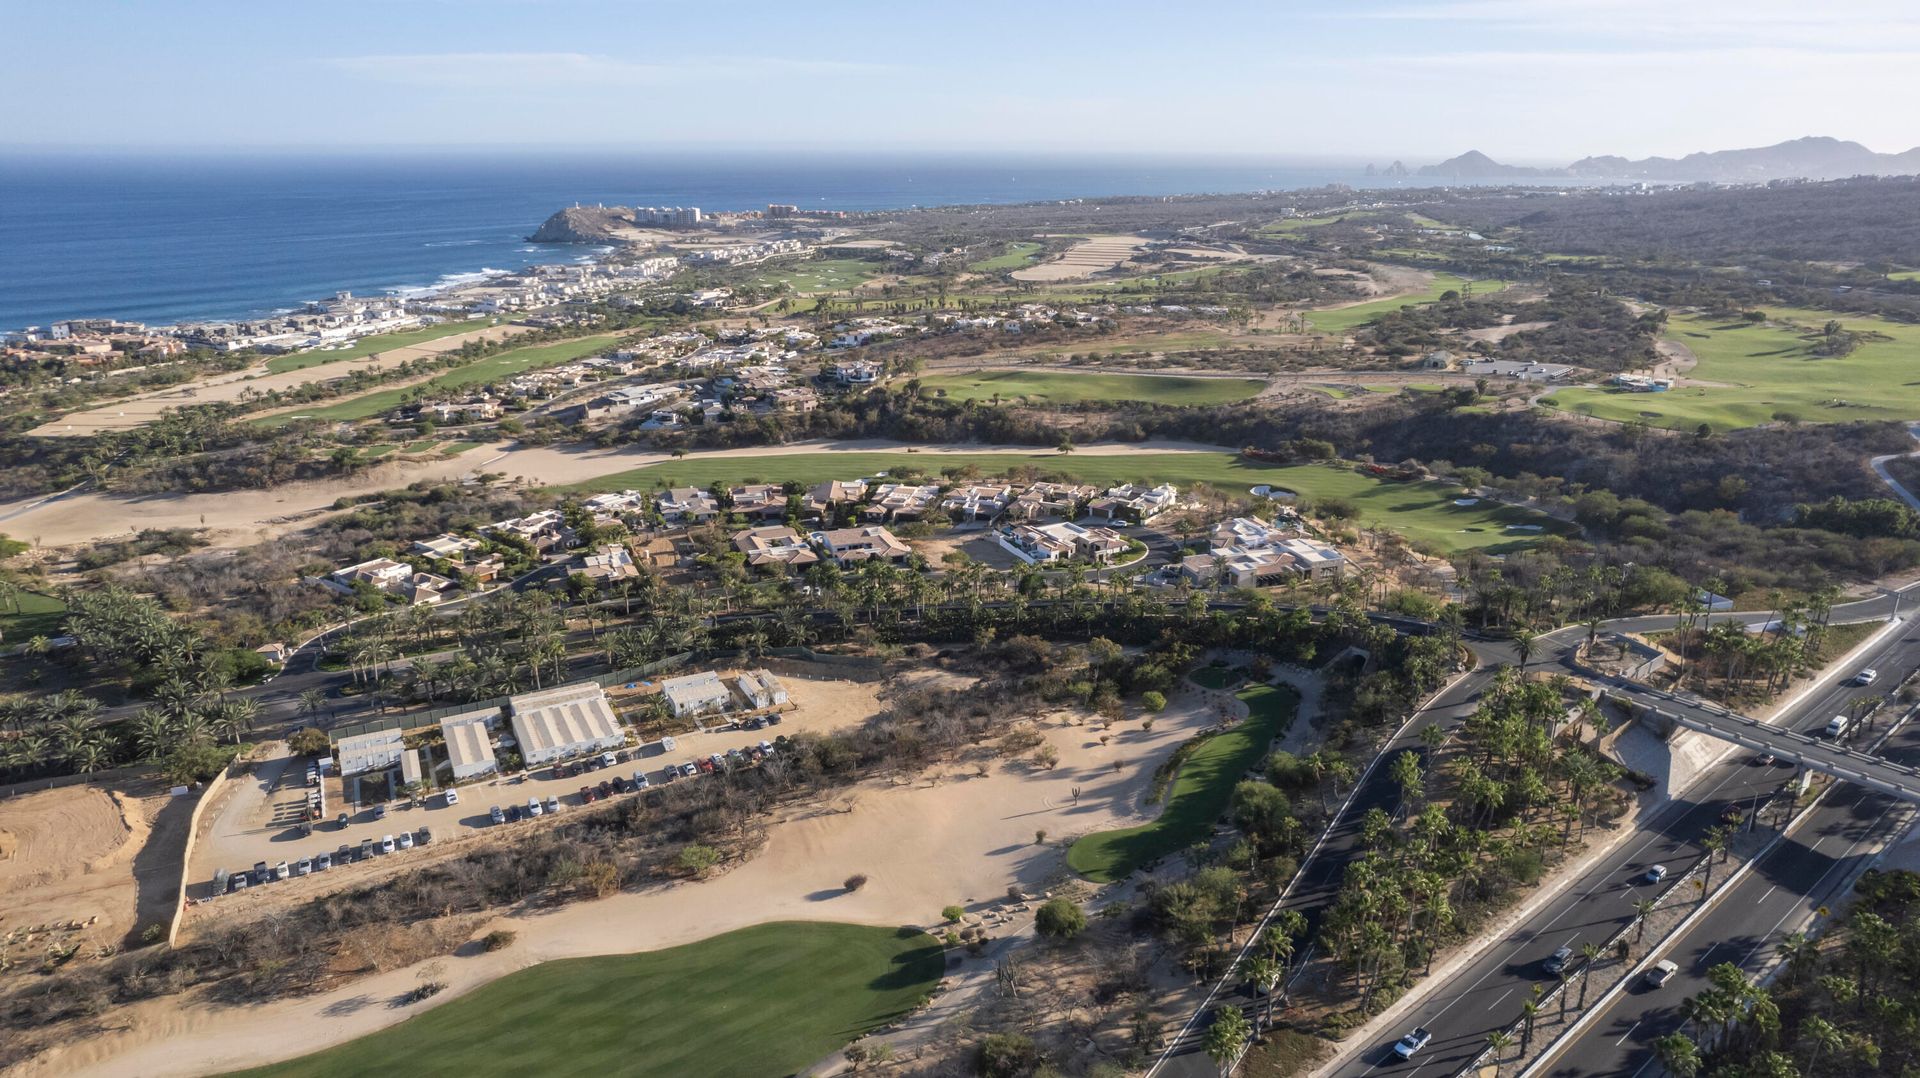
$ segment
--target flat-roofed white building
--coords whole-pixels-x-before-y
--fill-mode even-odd
[[[709,671],[665,680],[662,684],[662,693],[674,715],[680,717],[727,710],[733,702],[733,695],[716,672]]]
[[[421,783],[423,775],[419,752],[417,749],[408,748],[403,750],[400,756],[400,763],[402,784],[409,786]]]
[[[783,706],[789,702],[790,696],[776,677],[768,671],[763,669],[746,672],[736,679],[736,687],[752,709],[764,709]]]
[[[498,711],[488,710],[452,716],[442,719],[440,724],[451,766],[452,777],[457,781],[473,778],[493,772],[498,768],[490,728],[498,717]]]
[[[336,742],[335,749],[340,761],[340,774],[347,776],[388,769],[397,765],[405,748],[403,732],[397,729],[375,731],[343,737]]]
[[[626,735],[600,685],[587,682],[517,695],[508,700],[511,722],[522,759],[529,767],[559,759],[619,748],[626,744]]]

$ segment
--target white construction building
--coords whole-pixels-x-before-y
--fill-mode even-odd
[[[530,767],[550,761],[620,748],[626,744],[626,734],[599,684],[587,682],[516,695],[508,701],[511,722],[523,761]]]
[[[342,777],[389,769],[397,765],[405,748],[403,732],[397,729],[375,731],[343,737],[336,742],[335,749],[340,761],[340,772]]]
[[[454,780],[460,781],[492,773],[498,768],[490,729],[499,716],[498,710],[484,710],[446,717],[440,723]]]
[[[727,710],[733,703],[733,695],[716,672],[706,672],[669,679],[662,682],[662,693],[675,717],[683,717]]]

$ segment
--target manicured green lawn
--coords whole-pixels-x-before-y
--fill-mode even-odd
[[[1702,315],[1670,314],[1667,336],[1691,350],[1700,361],[1685,377],[1728,384],[1721,386],[1681,386],[1664,393],[1635,393],[1609,388],[1573,388],[1557,391],[1541,403],[1616,421],[1642,420],[1655,426],[1692,431],[1703,422],[1720,431],[1793,418],[1803,422],[1920,419],[1920,326],[1812,310],[1768,309],[1770,321],[1760,324],[1712,319]],[[1827,320],[1838,320],[1851,331],[1885,336],[1862,343],[1849,355],[1829,359],[1810,352]]]
[[[1306,229],[1324,226],[1345,220],[1350,223],[1357,223],[1377,218],[1382,215],[1373,211],[1355,211],[1346,213],[1313,217],[1281,219],[1270,223],[1258,230],[1262,234],[1292,235]]]
[[[1005,475],[1024,464],[1042,475],[1107,486],[1130,482],[1170,482],[1185,487],[1204,482],[1235,493],[1260,484],[1279,486],[1310,498],[1339,498],[1358,509],[1360,523],[1380,526],[1449,552],[1478,548],[1501,554],[1533,545],[1544,534],[1568,534],[1573,529],[1545,515],[1484,501],[1468,508],[1452,504],[1459,492],[1446,484],[1388,481],[1330,464],[1268,465],[1243,460],[1233,453],[1159,453],[1148,451],[1116,455],[1004,454],[970,453],[913,454],[898,452],[837,452],[760,457],[724,457],[699,455],[615,473],[560,489],[585,493],[691,485],[705,488],[717,483],[763,482],[812,484],[831,479],[852,479],[908,468],[937,478],[948,469],[977,468],[982,477]],[[1514,524],[1542,526],[1540,534],[1508,531]]]
[[[1242,680],[1242,674],[1235,668],[1209,666],[1194,670],[1188,675],[1190,680],[1204,688],[1215,690],[1222,690]]]
[[[847,290],[865,282],[881,272],[880,264],[859,259],[819,259],[807,261],[779,261],[767,264],[752,275],[746,283],[761,288],[771,288],[785,283],[796,293],[806,293]]]
[[[468,451],[485,443],[474,441],[455,441],[442,444],[439,451],[443,456],[452,457]]]
[[[242,1073],[253,1078],[341,1078],[383,1074],[612,1076],[724,1074],[741,1078],[780,1078],[800,1071],[868,1030],[903,1017],[927,997],[946,967],[942,947],[920,931],[841,924],[786,922],[753,927],[664,951],[544,963],[515,973],[397,1026],[307,1058]]]
[[[1422,292],[1332,309],[1303,312],[1309,323],[1312,332],[1343,335],[1383,314],[1397,311],[1402,307],[1434,303],[1448,290],[1464,291],[1470,283],[1475,294],[1483,294],[1505,290],[1505,282],[1489,280],[1470,281],[1450,273],[1436,273],[1431,285]]]
[[[1165,807],[1156,821],[1137,827],[1091,834],[1078,839],[1069,850],[1067,864],[1077,872],[1099,883],[1121,879],[1140,867],[1203,839],[1230,802],[1233,789],[1245,772],[1265,756],[1273,739],[1281,735],[1292,720],[1299,697],[1290,689],[1262,684],[1250,686],[1235,695],[1249,706],[1249,717],[1228,731],[1206,738],[1190,753],[1167,791]]]
[[[9,649],[14,645],[24,643],[36,636],[54,637],[59,635],[66,608],[57,598],[33,592],[22,591],[0,598],[0,649]],[[17,595],[17,608],[14,600]]]
[[[358,420],[388,412],[407,400],[416,389],[422,390],[426,395],[483,384],[541,367],[553,366],[602,351],[617,337],[613,334],[601,334],[548,344],[507,350],[454,369],[421,385],[393,388],[281,415],[266,417],[253,421],[261,425],[281,425],[297,417],[309,417],[340,421]]]
[[[1032,256],[1043,248],[1043,244],[1035,242],[1014,242],[1007,244],[1002,254],[968,264],[967,270],[984,273],[1000,273],[1023,268],[1032,263]]]
[[[984,371],[965,374],[924,377],[920,380],[925,391],[959,400],[1027,398],[1056,403],[1095,401],[1141,401],[1173,405],[1206,405],[1242,400],[1258,394],[1266,384],[1258,379],[1014,371]]]
[[[317,350],[275,357],[267,361],[267,369],[273,373],[302,369],[367,356],[395,348],[409,346],[484,327],[488,322],[484,319],[443,323],[364,338],[347,348],[336,350]]]

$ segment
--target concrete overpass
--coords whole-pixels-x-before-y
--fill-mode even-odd
[[[1840,742],[1773,726],[1708,703],[1637,686],[1632,690],[1616,687],[1606,690],[1610,696],[1675,727],[1693,730],[1760,752],[1766,752],[1807,769],[1827,774],[1911,803],[1920,803],[1920,770],[1845,747]]]

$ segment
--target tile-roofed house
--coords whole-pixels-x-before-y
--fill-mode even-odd
[[[1082,508],[1100,494],[1099,489],[1091,486],[1044,482],[1031,485],[1012,499],[1007,508],[1007,515],[1013,519],[1030,520],[1051,517],[1071,519],[1081,515]]]
[[[732,503],[731,511],[742,516],[777,519],[786,515],[787,497],[783,486],[776,484],[750,484],[731,488],[728,493]]]
[[[656,496],[656,505],[663,519],[670,523],[702,523],[716,518],[719,513],[718,503],[710,492],[695,487],[681,487],[668,490]]]
[[[817,484],[810,489],[806,498],[806,509],[811,514],[825,516],[835,505],[856,503],[864,499],[868,484],[863,480],[843,481],[831,480]]]
[[[1070,521],[1043,525],[1017,524],[1001,529],[997,538],[1002,547],[1030,564],[1079,559],[1099,564],[1109,564],[1124,555],[1131,547],[1126,537],[1105,527],[1086,527]]]
[[[1001,516],[1014,497],[1011,486],[969,485],[949,491],[940,501],[940,508],[955,519],[969,521],[982,519],[991,520]]]
[[[1140,484],[1128,484],[1111,488],[1089,505],[1089,513],[1105,517],[1111,520],[1118,519],[1144,523],[1174,507],[1178,501],[1178,491],[1176,487],[1166,484],[1150,488]]]
[[[911,555],[911,549],[883,526],[867,526],[812,533],[811,539],[842,568],[848,568],[860,562],[877,559],[898,562]]]
[[[888,483],[877,486],[872,500],[861,509],[862,518],[878,521],[916,519],[930,509],[939,499],[938,487],[922,485]]]
[[[820,558],[803,537],[790,527],[779,525],[744,529],[730,536],[734,547],[745,555],[748,567],[760,568],[778,565],[798,568],[817,563]]]
[[[622,543],[602,544],[595,552],[584,557],[582,572],[588,579],[601,584],[636,578],[641,574],[631,554]]]

